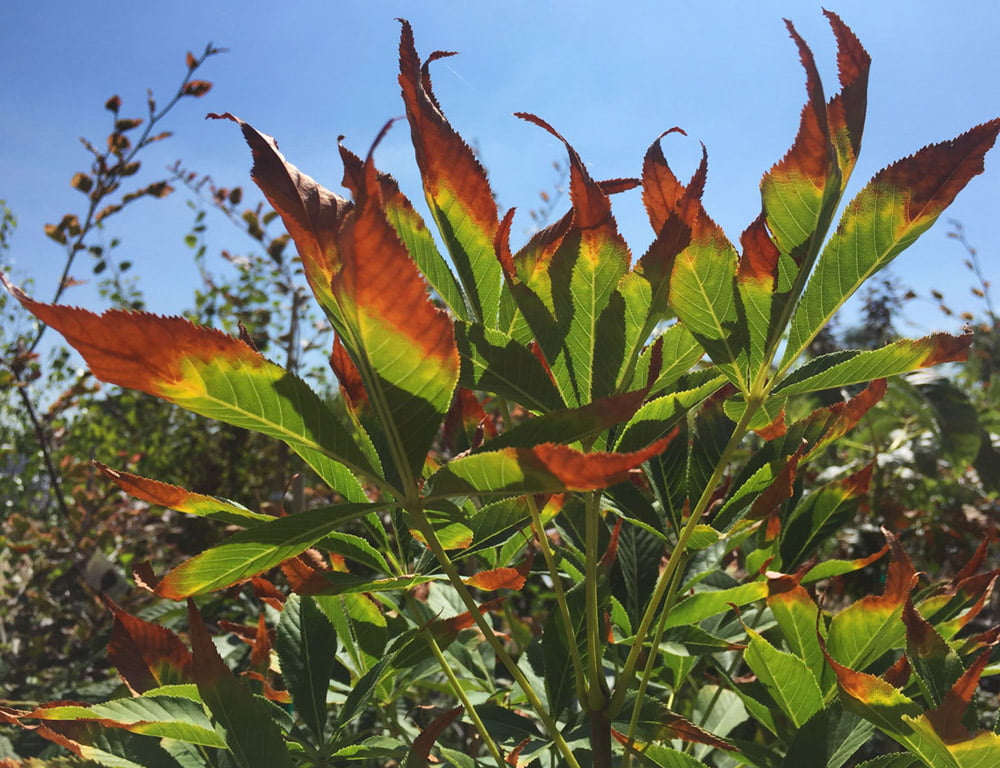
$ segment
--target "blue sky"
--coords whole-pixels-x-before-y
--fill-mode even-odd
[[[564,159],[562,148],[550,135],[511,116],[514,111],[535,111],[570,139],[597,178],[638,175],[645,148],[664,130],[677,125],[690,137],[670,137],[663,146],[679,176],[690,175],[702,140],[710,153],[705,205],[734,241],[759,209],[759,176],[791,146],[804,98],[804,74],[781,18],[790,18],[814,50],[829,93],[835,88],[834,43],[819,5],[790,0],[674,2],[648,0],[509,2],[296,0],[291,2],[80,2],[39,0],[6,4],[0,42],[0,192],[20,221],[12,246],[17,280],[34,277],[37,298],[51,296],[64,253],[41,233],[43,225],[84,207],[68,179],[87,164],[78,136],[102,140],[110,128],[103,101],[116,92],[124,98],[123,116],[144,115],[146,86],[166,98],[183,73],[185,51],[199,51],[210,41],[231,51],[208,62],[202,76],[216,83],[210,95],[183,103],[164,125],[176,135],[145,155],[144,172],[150,180],[176,160],[226,186],[249,186],[249,153],[233,124],[203,121],[206,111],[231,111],[278,139],[287,158],[330,188],[340,189],[336,135],[362,154],[386,119],[403,113],[396,82],[397,15],[411,20],[422,56],[441,48],[462,53],[435,65],[435,88],[452,125],[479,147],[502,205],[520,208],[514,231],[522,236],[530,225],[526,213],[555,181],[551,161]],[[1000,3],[990,0],[938,1],[842,0],[828,3],[854,30],[873,57],[867,130],[848,198],[878,169],[928,143],[948,139],[1000,113]],[[895,262],[893,272],[919,291],[942,289],[955,309],[977,308],[960,248],[945,237],[947,217],[961,219],[989,274],[995,276],[1000,245],[1000,151],[993,152],[984,175],[976,178],[934,229]],[[183,238],[192,221],[188,193],[181,188],[167,201],[143,201],[112,222],[108,235],[123,238],[118,258],[134,260],[150,310],[171,314],[189,307],[197,276]],[[421,198],[406,126],[397,125],[376,153],[377,165],[396,176],[411,198]],[[652,237],[637,191],[616,197],[618,222],[637,259]],[[911,333],[960,327],[925,302],[910,305]],[[240,251],[250,244],[221,219],[210,222],[211,244]],[[98,310],[102,305],[90,286],[72,289],[64,300]],[[82,262],[74,277],[89,278],[89,267]]]

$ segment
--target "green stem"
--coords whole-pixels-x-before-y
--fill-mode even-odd
[[[608,700],[605,695],[606,685],[603,668],[603,658],[601,636],[601,619],[599,609],[598,584],[598,564],[599,494],[595,492],[588,495],[585,504],[585,570],[584,574],[586,607],[585,611],[589,677],[586,704],[589,711],[593,713],[602,711]]]
[[[461,702],[466,712],[499,768],[507,768],[503,756],[465,692],[446,659],[431,632],[427,630],[425,635],[432,652],[449,681],[453,691]]]
[[[574,670],[577,696],[580,701],[586,701],[587,693],[584,665],[575,636],[560,572],[555,561],[534,496],[529,494],[525,497],[536,536],[552,581],[557,605],[566,636],[566,640]]]
[[[641,710],[641,705],[655,666],[656,653],[652,650],[647,659],[637,692],[636,701],[630,719],[627,735],[630,744],[634,738]],[[665,631],[669,610],[662,610],[654,634],[651,649],[658,649]],[[672,580],[666,595],[665,605],[670,606],[676,594],[683,566],[681,566]]]
[[[659,577],[635,635],[632,646],[615,689],[609,709],[609,715],[613,718],[621,709],[626,694],[631,685],[639,659],[654,619],[667,592],[680,568],[688,543],[710,502],[715,489],[721,480],[732,457],[746,433],[751,419],[760,406],[760,400],[749,400],[746,408],[720,457],[718,462],[697,503],[680,533],[666,565]],[[650,664],[657,651],[655,647],[650,649]],[[662,610],[669,611],[671,604],[665,603]]]
[[[544,706],[528,680],[500,641],[496,637],[492,628],[480,612],[479,608],[467,586],[462,580],[453,562],[444,549],[421,507],[416,507],[409,510],[412,522],[424,538],[425,542],[453,586],[486,640],[498,658],[522,690],[530,705],[544,725],[548,734],[566,761],[569,768],[581,768],[571,749],[559,729],[557,724]]]

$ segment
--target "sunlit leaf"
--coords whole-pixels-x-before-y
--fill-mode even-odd
[[[788,395],[827,389],[833,389],[896,375],[942,363],[966,360],[972,340],[971,333],[958,336],[942,333],[938,333],[916,340],[900,340],[880,349],[867,351],[845,350],[815,358],[805,365],[791,373],[776,386],[774,394]]]
[[[353,471],[369,476],[377,474],[352,436],[314,392],[304,382],[263,357],[244,342],[210,328],[196,326],[180,318],[111,310],[99,315],[77,308],[37,303],[4,281],[21,303],[38,318],[60,332],[83,357],[98,379],[156,396],[200,414],[272,436],[287,443],[333,488],[349,499],[366,499]]]
[[[902,648],[905,642],[905,626],[902,621],[903,607],[915,581],[916,573],[908,557],[894,538],[890,538],[892,557],[882,595],[868,595],[853,603],[834,616],[830,624],[828,645],[829,655],[840,663],[855,669],[863,670],[870,664],[891,649]]]
[[[232,501],[191,492],[179,487],[146,478],[123,471],[112,469],[96,461],[95,465],[102,474],[131,496],[150,503],[190,514],[213,519],[235,525],[246,526],[275,519],[271,516],[254,512]]]
[[[572,406],[581,405],[613,391],[620,365],[601,368],[596,365],[602,315],[608,307],[617,286],[628,269],[631,258],[628,246],[618,232],[608,196],[590,176],[578,154],[564,138],[542,119],[527,113],[516,113],[520,117],[540,126],[564,143],[570,159],[570,193],[573,206],[572,220],[548,266],[554,305],[559,308],[555,314],[558,338],[551,341],[540,335],[539,340],[553,374],[567,403]],[[602,385],[599,380],[600,375],[607,375],[610,379]]]
[[[374,505],[358,504],[345,504],[332,507],[322,507],[282,518],[233,535],[220,544],[184,562],[165,575],[156,588],[157,594],[172,599],[178,599],[223,588],[252,577],[296,556],[345,523],[359,518],[373,509]]]
[[[784,713],[796,727],[801,727],[817,712],[823,708],[823,698],[815,675],[803,660],[795,655],[778,650],[752,629],[747,628],[750,641],[743,657],[746,663],[766,688]]]
[[[566,490],[583,491],[603,488],[626,479],[630,471],[652,456],[666,448],[671,438],[666,437],[638,451],[627,453],[584,453],[564,445],[547,443],[528,448],[506,448],[474,454],[452,461],[432,478],[434,497],[473,493],[553,493]]]
[[[499,225],[497,208],[485,172],[470,148],[447,121],[432,91],[428,67],[434,55],[421,66],[409,22],[401,21],[399,81],[427,203],[457,271],[474,318],[491,328],[497,327],[501,285],[501,267],[494,248],[494,240]]]
[[[789,338],[782,364],[786,365],[799,356],[811,340],[862,283],[889,263],[934,223],[940,214],[972,178],[982,172],[984,155],[992,147],[1000,128],[1000,118],[974,128],[952,140],[928,146],[880,171],[848,206],[835,233],[823,251],[791,322]]]

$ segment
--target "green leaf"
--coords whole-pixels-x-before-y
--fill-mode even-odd
[[[690,755],[665,746],[654,744],[648,744],[640,752],[642,757],[660,768],[705,768],[706,764]]]
[[[281,734],[265,704],[254,696],[242,681],[238,680],[226,666],[218,652],[193,601],[189,601],[188,609],[192,647],[194,676],[200,695],[216,721],[225,731],[226,742],[238,764],[243,768],[256,768],[261,765],[291,768],[292,763]]]
[[[767,594],[767,582],[758,581],[719,590],[697,592],[687,597],[671,609],[666,621],[666,628],[698,623],[703,619],[732,609],[732,605],[741,606],[764,598]]]
[[[700,360],[704,353],[697,341],[681,323],[675,323],[658,336],[655,342],[644,350],[640,359],[640,370],[648,370],[650,358],[656,345],[660,345],[659,353],[662,359],[661,368],[650,389],[650,394],[657,394],[668,388],[689,371]]]
[[[702,728],[721,738],[725,738],[739,725],[749,718],[744,704],[736,694],[729,690],[711,684],[701,686],[698,690],[694,708],[694,721],[699,723]],[[711,751],[712,747],[704,744],[695,744],[694,755],[699,758],[703,757]]]
[[[875,729],[872,723],[835,705],[825,710],[819,711],[803,726],[796,731],[780,768],[801,768],[805,766],[820,766],[824,768],[840,768],[865,744],[870,740]]]
[[[355,681],[338,714],[335,726],[338,730],[349,726],[368,704],[376,692],[377,687],[386,668],[394,662],[396,654],[391,654],[384,657],[356,681]]]
[[[27,717],[38,718],[47,721],[72,720],[96,720],[107,721],[106,725],[123,728],[137,734],[161,738],[170,738],[188,743],[212,747],[225,747],[226,743],[206,715],[200,703],[184,698],[169,696],[142,696],[125,699],[117,699],[87,707],[69,705],[46,706],[35,710]]]
[[[489,329],[481,325],[457,322],[455,326],[456,338],[462,362],[459,384],[464,387],[505,397],[533,411],[544,412],[563,408],[562,398],[547,371],[531,351],[500,331]]]
[[[890,539],[893,557],[890,563],[883,595],[867,595],[836,614],[830,623],[828,645],[829,656],[841,664],[854,669],[862,670],[890,650],[903,647],[905,640],[905,626],[902,621],[903,607],[910,593],[916,573],[908,557],[895,539]]]
[[[691,244],[677,256],[670,279],[669,298],[670,304],[686,328],[698,341],[721,371],[742,391],[747,385],[745,373],[746,361],[743,352],[747,345],[748,332],[745,320],[737,310],[736,289],[737,252],[719,228],[705,213],[694,220]]]
[[[636,450],[639,446],[646,445],[667,435],[689,412],[722,387],[725,382],[724,377],[718,376],[708,380],[692,389],[670,393],[650,401],[637,411],[622,429],[621,435],[616,445],[616,450],[623,451]]]
[[[816,678],[804,661],[797,656],[776,649],[754,630],[747,628],[747,633],[750,639],[748,646],[742,657],[796,728],[802,727],[811,717],[823,708],[823,697]]]
[[[767,604],[777,622],[784,640],[789,649],[803,660],[817,682],[822,682],[825,669],[824,657],[816,634],[826,637],[826,627],[824,621],[818,620],[819,609],[809,594],[792,576],[768,574],[768,589]]]
[[[554,345],[540,335],[538,339],[565,401],[571,406],[583,405],[595,398],[612,393],[622,361],[599,371],[595,364],[601,339],[601,319],[620,281],[627,272],[631,256],[628,247],[618,232],[608,196],[590,176],[576,152],[562,136],[540,118],[526,113],[516,113],[522,118],[540,126],[564,143],[570,158],[570,192],[573,205],[573,219],[551,260],[549,271],[558,337]],[[598,381],[602,375],[608,379],[603,386]]]
[[[823,251],[791,322],[790,333],[781,369],[800,356],[813,338],[850,296],[870,277],[885,266],[929,228],[971,178],[982,172],[984,155],[992,146],[1000,129],[1000,118],[974,128],[952,140],[929,146],[879,172],[848,206],[835,233]]]
[[[295,710],[315,737],[315,744],[322,744],[327,718],[326,701],[329,684],[337,649],[337,637],[332,625],[311,597],[292,594],[286,600],[276,629],[275,646],[280,661],[282,678],[294,702]]]
[[[912,601],[909,597],[904,605],[903,618],[906,628],[906,655],[912,669],[916,676],[917,682],[928,704],[933,707],[943,706],[949,693],[962,676],[965,670],[961,660],[958,655],[946,642],[933,625],[921,616],[913,606]]]
[[[900,340],[878,350],[864,351],[850,350],[837,352],[815,358],[783,379],[774,389],[774,394],[787,395],[838,388],[896,375],[946,362],[965,361],[973,337],[969,334],[958,336],[942,333],[937,333],[917,340]]]
[[[369,504],[344,504],[331,507],[318,508],[275,520],[236,534],[222,543],[184,562],[165,575],[156,588],[157,594],[174,600],[219,589],[252,577],[300,554],[344,523],[357,519],[378,506]]]
[[[642,404],[645,394],[645,390],[636,390],[600,399],[577,408],[557,410],[526,420],[485,443],[484,450],[495,450],[506,446],[527,447],[547,442],[568,444],[596,437],[603,431],[632,417]]]
[[[791,570],[813,554],[820,545],[854,515],[859,505],[866,497],[874,465],[870,465],[845,478],[822,486],[814,490],[799,502],[790,514],[782,530],[779,549],[781,556],[782,567],[786,570]]]

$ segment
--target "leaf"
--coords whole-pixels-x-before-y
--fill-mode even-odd
[[[832,706],[817,713],[802,727],[798,729],[791,741],[780,768],[798,768],[802,766],[816,765],[828,768],[840,768],[864,745],[870,741],[875,729],[873,724],[838,706]]]
[[[674,262],[669,285],[669,302],[689,333],[695,337],[721,371],[741,390],[746,388],[745,374],[746,360],[741,361],[741,354],[746,347],[748,332],[745,318],[740,317],[737,307],[736,292],[737,252],[717,224],[703,212],[693,220],[690,244],[678,254]]]
[[[234,502],[224,499],[191,492],[182,488],[119,470],[115,470],[95,461],[94,466],[106,477],[131,496],[155,505],[202,517],[218,520],[232,525],[247,526],[259,522],[266,522],[274,519],[272,516],[254,512]]]
[[[625,451],[634,450],[666,435],[692,410],[717,391],[724,385],[724,379],[720,376],[709,379],[695,388],[671,393],[649,401],[635,413],[622,429],[621,435],[616,445],[616,450]]]
[[[847,26],[833,13],[824,11],[837,39],[840,91],[825,105],[823,89],[812,52],[790,22],[786,22],[806,71],[808,100],[802,111],[799,129],[792,148],[761,180],[762,214],[743,235],[744,251],[739,273],[740,294],[750,327],[751,348],[750,375],[763,372],[761,367],[772,355],[815,262],[857,158],[864,125],[870,57]]]
[[[129,614],[105,597],[105,603],[114,614],[114,623],[108,643],[108,657],[132,692],[138,694],[160,686],[190,682],[192,678],[192,659],[190,653],[177,636],[168,628],[145,621]]]
[[[344,523],[358,519],[378,505],[366,504],[344,504],[331,507],[321,507],[272,521],[233,535],[222,543],[184,562],[165,575],[155,589],[158,595],[175,600],[220,589],[248,579],[300,554]]]
[[[788,395],[843,387],[896,375],[946,362],[961,362],[966,360],[972,340],[972,334],[957,336],[944,333],[936,333],[917,340],[903,340],[892,343],[880,349],[867,351],[850,350],[837,352],[815,358],[783,379],[774,389],[773,394]]]
[[[639,742],[633,742],[633,746],[637,754],[641,755],[644,760],[662,768],[705,768],[706,764],[690,755],[672,748],[656,744],[643,744]],[[620,743],[627,744],[627,738],[613,729],[612,734]]]
[[[428,282],[430,286],[454,315],[463,320],[468,320],[468,311],[463,294],[450,268],[439,252],[434,239],[424,222],[411,203],[401,192],[396,181],[389,174],[379,173],[378,178],[384,213],[388,221]],[[342,147],[342,157],[345,151]]]
[[[337,730],[341,730],[350,725],[364,710],[368,703],[376,693],[377,687],[386,668],[394,662],[396,654],[385,656],[358,679],[354,683],[338,713],[336,725]]]
[[[190,80],[185,85],[182,92],[186,96],[200,97],[206,94],[212,87],[212,83],[202,80]]]
[[[828,655],[843,665],[862,670],[888,651],[904,645],[905,626],[901,620],[904,605],[916,578],[916,573],[908,557],[894,537],[889,537],[892,554],[883,594],[879,596],[867,595],[836,614],[830,623],[828,645]]]
[[[695,624],[708,617],[731,610],[732,605],[741,606],[764,598],[767,594],[767,584],[762,580],[724,589],[696,592],[678,603],[671,609],[665,623],[666,628]]]
[[[120,728],[141,735],[179,740],[187,743],[211,747],[224,748],[227,744],[208,718],[201,703],[182,697],[155,695],[157,696],[117,699],[85,707],[81,706],[45,705],[24,716],[48,721],[63,720],[94,720],[106,727]]]
[[[665,705],[651,698],[646,698],[641,703],[638,721],[640,738],[644,741],[665,742],[678,739],[689,743],[705,745],[727,751],[735,751],[735,747],[717,735],[696,725],[686,718],[672,711]],[[613,731],[616,740],[627,745],[628,741],[624,735]],[[631,712],[634,705],[634,701],[626,703],[625,711]]]
[[[499,225],[497,209],[485,172],[472,151],[446,120],[432,90],[427,65],[438,56],[432,55],[422,66],[416,50],[412,30],[408,22],[401,20],[399,81],[427,203],[458,273],[474,318],[489,328],[497,328],[501,286],[501,267],[493,246]]]
[[[604,431],[631,418],[641,406],[646,393],[643,389],[602,398],[579,407],[552,411],[524,421],[485,443],[484,448],[488,450],[511,446],[520,447],[530,447],[544,442],[571,443],[595,438]]]
[[[826,636],[825,623],[819,620],[819,610],[812,598],[796,577],[782,574],[767,573],[768,585],[767,604],[779,626],[783,639],[790,650],[803,660],[817,682],[822,682],[825,667],[823,653],[816,635]]]
[[[547,370],[530,350],[502,332],[479,325],[458,322],[455,326],[456,340],[462,360],[460,379],[461,386],[507,398],[533,411],[544,412],[564,407],[562,399]]]
[[[741,723],[748,719],[746,708],[738,696],[731,691],[715,685],[704,685],[698,689],[694,710],[693,719],[700,723],[701,727],[721,738],[725,738]],[[695,757],[701,758],[710,752],[711,746],[700,744],[694,748]]]
[[[747,626],[746,630],[750,640],[748,646],[743,655],[744,660],[796,728],[800,728],[815,714],[823,709],[823,698],[816,677],[804,661],[795,655],[778,650],[752,629]]]
[[[255,768],[262,765],[279,767],[293,765],[280,732],[264,703],[254,697],[244,683],[236,678],[222,660],[192,600],[188,605],[194,676],[201,697],[215,719],[225,731],[226,742],[237,762],[243,768]]]
[[[546,443],[529,448],[512,447],[469,455],[452,461],[432,477],[433,487],[432,498],[474,493],[503,493],[507,494],[554,493],[566,490],[577,491],[597,490],[627,479],[630,471],[666,448],[671,439],[671,435],[633,453],[584,453],[563,445]]]
[[[467,585],[486,591],[493,591],[502,589],[521,590],[527,578],[516,568],[503,567],[479,572],[464,580]]]
[[[637,264],[635,271],[649,282],[651,294],[650,304],[655,316],[662,317],[668,314],[667,295],[670,277],[676,257],[690,245],[696,220],[705,214],[701,201],[707,173],[707,153],[703,144],[701,162],[687,185],[681,184],[670,168],[663,153],[661,142],[664,137],[672,133],[686,135],[683,130],[675,127],[663,133],[649,147],[644,158],[642,174],[643,203],[656,237]]]
[[[695,338],[679,323],[675,323],[657,337],[656,343],[660,344],[660,352],[663,361],[660,370],[650,388],[650,394],[656,394],[670,386],[690,370],[703,357],[703,351]],[[655,344],[650,344],[643,353],[640,362],[651,357]]]
[[[427,768],[431,750],[438,737],[464,712],[464,707],[459,706],[446,711],[434,719],[420,734],[414,741],[405,763],[405,768]]]
[[[842,304],[872,275],[885,266],[929,228],[972,177],[982,172],[984,155],[993,145],[1000,128],[1000,117],[978,126],[950,141],[928,146],[880,171],[848,206],[835,233],[824,249],[792,319],[789,338],[781,368],[796,359]]]
[[[370,153],[361,168],[356,167],[357,157],[342,148],[346,182],[356,197],[353,206],[325,189],[283,159],[274,141],[228,113],[225,117],[239,123],[256,159],[252,176],[280,215],[296,244],[312,287],[360,372],[375,414],[384,429],[388,450],[401,482],[411,487],[451,400],[457,380],[459,360],[450,319],[431,303],[423,277],[386,216],[379,177]]]
[[[754,382],[762,368],[770,365],[770,347],[776,334],[780,333],[779,321],[774,320],[775,307],[780,308],[780,302],[776,301],[775,294],[779,286],[779,272],[781,253],[770,237],[763,213],[741,235],[742,254],[739,263],[736,282],[740,304],[739,308],[745,320],[747,329],[748,355],[745,375],[748,382]]]
[[[844,524],[854,516],[859,504],[865,503],[874,464],[869,465],[841,480],[829,483],[814,490],[797,504],[785,523],[781,538],[779,551],[784,569],[794,568],[815,552],[817,547]]]
[[[586,404],[596,397],[612,393],[622,361],[612,367],[596,365],[602,315],[607,309],[617,286],[629,267],[631,256],[627,245],[619,233],[611,209],[609,197],[590,176],[579,156],[570,144],[545,121],[528,113],[515,113],[519,117],[539,126],[563,142],[569,155],[572,219],[549,265],[557,340],[539,334],[538,340],[565,401],[572,407]],[[599,384],[598,376],[608,376],[609,383]]]
[[[156,740],[90,721],[66,721],[43,724],[38,726],[35,733],[63,747],[86,760],[117,768],[181,768],[181,764],[165,749]]]
[[[922,617],[913,606],[911,597],[907,595],[902,617],[906,627],[906,656],[916,677],[919,686],[926,700],[935,707],[942,706],[953,687],[963,675],[964,667],[958,655],[945,641],[931,623]],[[965,701],[966,705],[959,714],[959,722],[969,702]]]
[[[203,415],[281,439],[314,468],[327,484],[348,498],[362,501],[367,499],[352,471],[371,476],[377,474],[351,435],[306,383],[264,358],[244,342],[210,328],[196,326],[181,318],[112,310],[99,315],[78,308],[41,304],[31,299],[3,280],[9,291],[35,316],[61,333],[84,358],[97,379],[150,394]]]
[[[275,647],[280,661],[282,678],[294,702],[295,710],[304,721],[314,736],[316,744],[322,744],[327,719],[326,698],[337,649],[337,637],[334,628],[312,598],[291,594],[286,601],[275,633]]]

